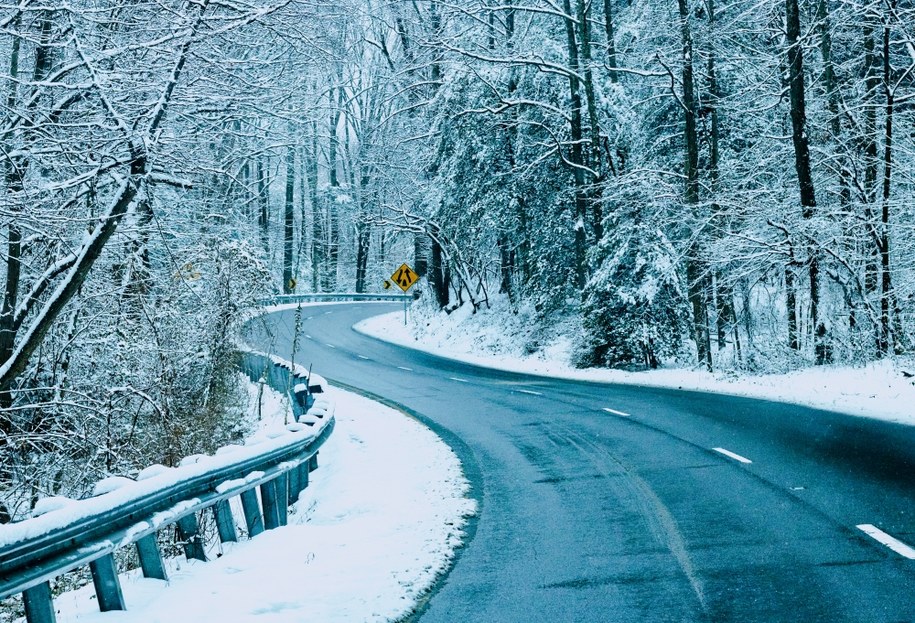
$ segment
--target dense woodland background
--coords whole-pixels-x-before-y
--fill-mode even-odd
[[[40,495],[82,495],[95,479],[213,448],[244,433],[234,371],[234,338],[242,315],[260,297],[280,292],[375,291],[404,259],[424,275],[423,298],[448,311],[463,303],[483,308],[497,299],[543,328],[574,320],[579,366],[653,367],[662,362],[719,369],[770,371],[834,362],[863,362],[907,351],[915,334],[915,3],[910,0],[575,0],[463,1],[129,0],[24,1],[0,8],[0,151],[3,302],[0,318],[0,520],[23,516]]]

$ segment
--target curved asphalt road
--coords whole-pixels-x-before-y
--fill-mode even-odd
[[[915,546],[915,428],[770,402],[693,392],[554,380],[475,367],[394,346],[358,334],[349,327],[362,318],[398,308],[395,304],[349,304],[302,308],[302,336],[296,358],[329,379],[389,398],[432,422],[459,453],[482,506],[475,532],[453,569],[416,618],[423,622],[758,621],[888,622],[915,621],[915,562],[903,545]],[[288,358],[291,354],[295,312],[288,311],[256,321],[250,342]],[[874,525],[898,541],[892,550],[856,526]],[[752,462],[746,464],[715,447]]]

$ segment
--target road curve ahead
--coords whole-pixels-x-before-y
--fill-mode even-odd
[[[565,381],[489,370],[398,347],[357,334],[350,327],[362,318],[397,309],[396,304],[349,304],[302,308],[297,360],[335,381],[389,398],[433,423],[460,454],[482,506],[474,534],[449,575],[415,618],[425,623],[440,622],[766,622],[915,622],[915,456],[915,429],[908,427],[783,404],[703,393]],[[288,358],[292,353],[295,311],[269,315],[251,325],[252,343]]]

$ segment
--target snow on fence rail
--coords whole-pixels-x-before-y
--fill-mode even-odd
[[[253,380],[264,378],[271,387],[290,396],[296,422],[288,425],[285,431],[248,441],[246,446],[225,446],[213,456],[198,455],[185,459],[179,467],[153,466],[142,471],[135,481],[125,478],[108,478],[96,484],[96,496],[82,500],[54,499],[44,505],[47,512],[21,522],[0,526],[0,599],[22,592],[28,623],[53,623],[56,619],[49,580],[79,567],[89,564],[100,610],[105,611],[126,609],[113,556],[117,549],[134,544],[145,577],[166,579],[166,572],[157,540],[157,532],[175,525],[187,559],[207,560],[196,514],[212,508],[220,542],[237,541],[237,530],[228,500],[239,496],[249,537],[286,524],[288,507],[308,485],[310,472],[317,468],[318,450],[334,429],[333,404],[314,396],[324,392],[324,380],[272,355],[246,350],[240,353],[242,370]],[[255,488],[260,489],[260,505]]]

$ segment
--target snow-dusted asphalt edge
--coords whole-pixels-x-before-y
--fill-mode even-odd
[[[472,451],[465,442],[447,429],[440,426],[435,421],[392,400],[360,388],[343,383],[332,378],[326,378],[327,382],[334,388],[354,394],[393,410],[414,421],[429,430],[457,456],[462,474],[469,486],[465,495],[472,503],[472,511],[460,518],[456,526],[463,534],[462,540],[451,552],[446,566],[440,570],[430,583],[417,594],[415,605],[408,611],[390,623],[409,623],[419,618],[427,609],[429,601],[441,587],[459,560],[465,548],[474,538],[483,502],[483,482],[482,475]],[[318,306],[339,305],[353,305],[352,301],[326,302],[304,302],[288,303],[266,306],[251,313],[245,318],[245,322],[265,317],[273,313]],[[359,301],[358,304],[389,304],[389,301]]]
[[[469,486],[465,494],[473,506],[473,513],[464,516],[461,527],[464,537],[460,545],[454,549],[446,567],[442,569],[424,592],[420,595],[411,611],[391,623],[410,623],[420,617],[427,610],[429,601],[441,588],[449,575],[459,561],[465,549],[472,541],[475,536],[484,501],[482,493],[484,489],[483,476],[472,450],[462,439],[433,420],[394,401],[368,391],[331,379],[327,379],[331,386],[360,396],[398,412],[428,429],[440,439],[458,458],[462,473]]]
[[[327,382],[333,387],[360,396],[398,412],[428,429],[434,434],[457,456],[463,476],[469,485],[466,496],[472,503],[474,512],[461,518],[462,523],[459,527],[463,533],[463,540],[451,553],[446,567],[441,569],[431,583],[417,595],[416,602],[410,610],[391,623],[409,623],[419,618],[427,609],[429,601],[442,586],[466,547],[474,538],[480,513],[483,503],[483,477],[472,451],[465,442],[447,429],[440,426],[435,421],[392,400],[355,386],[349,385],[328,377]],[[264,317],[273,313],[317,306],[340,305],[353,305],[352,300],[338,302],[309,302],[285,303],[263,307],[248,314],[244,322]],[[358,301],[357,304],[390,304],[390,301]]]
[[[514,356],[506,353],[479,354],[483,349],[476,347],[471,328],[464,327],[464,334],[443,339],[423,341],[410,333],[411,326],[403,327],[402,312],[398,311],[371,317],[354,325],[353,330],[370,338],[444,358],[486,368],[552,378],[596,383],[672,389],[737,396],[792,404],[908,425],[915,425],[915,386],[901,375],[892,362],[876,362],[864,367],[822,366],[792,373],[757,376],[728,376],[695,370],[670,369],[642,372],[630,372],[606,369],[577,369],[559,359]],[[468,345],[477,349],[471,353],[460,347]]]

